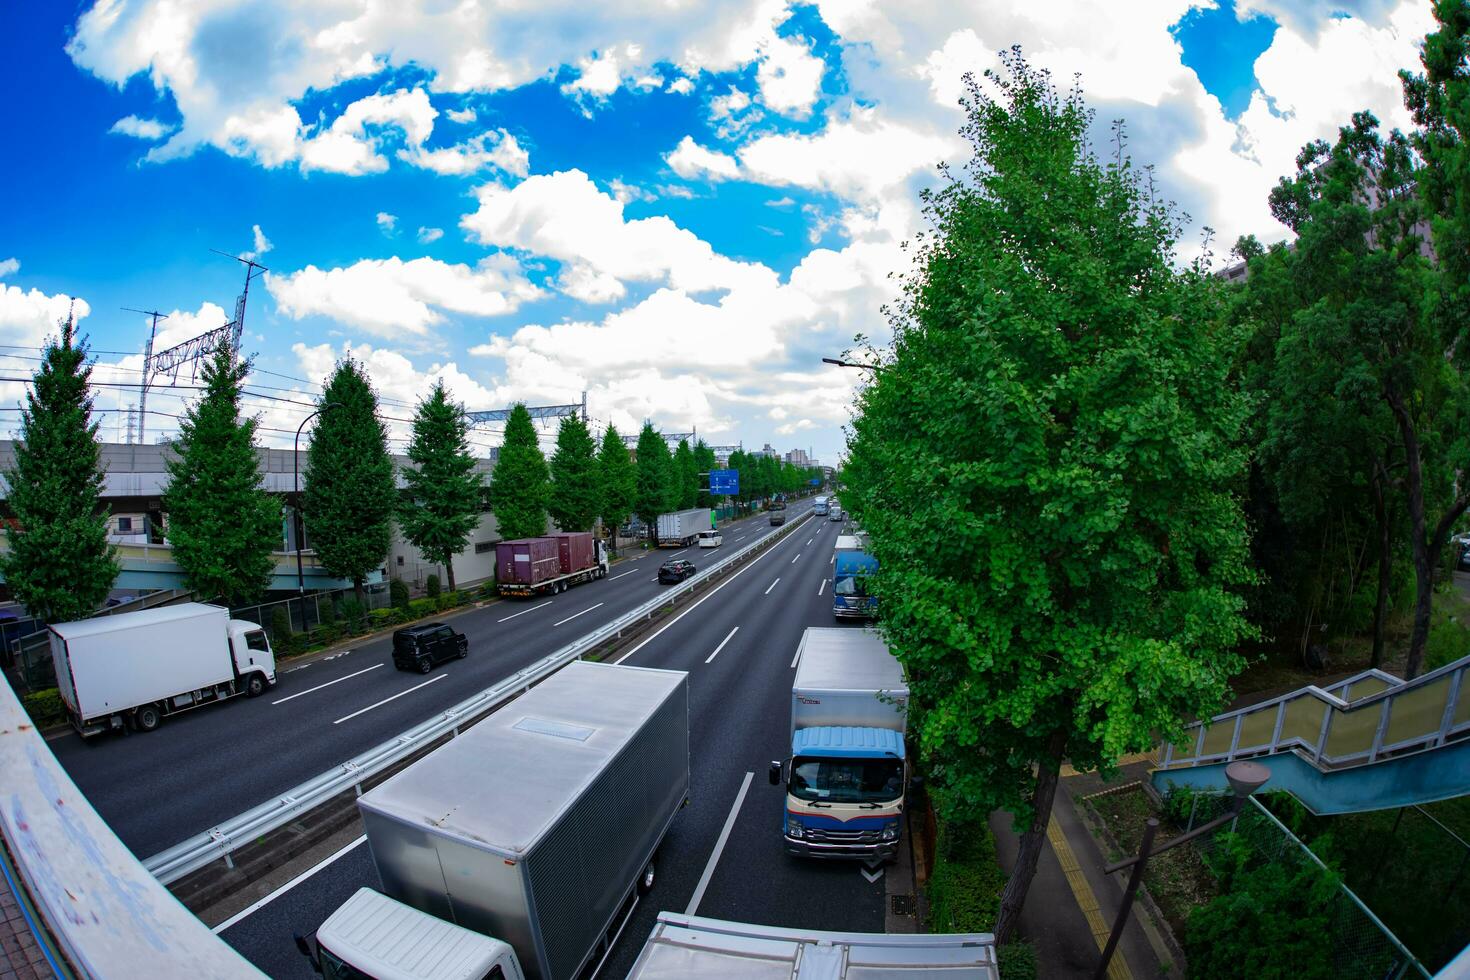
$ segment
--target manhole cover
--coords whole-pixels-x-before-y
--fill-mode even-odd
[[[912,917],[916,914],[916,904],[915,897],[911,895],[894,895],[890,897],[891,911],[896,915]]]

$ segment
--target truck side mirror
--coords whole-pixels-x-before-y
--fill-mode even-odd
[[[293,933],[294,942],[300,953],[307,958],[316,973],[321,974],[322,971],[319,960],[311,946],[309,940],[305,937],[298,933]]]
[[[781,784],[782,769],[782,763],[778,760],[773,760],[770,764],[768,774],[769,783],[773,786]]]

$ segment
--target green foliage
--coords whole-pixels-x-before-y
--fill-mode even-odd
[[[283,606],[278,604],[272,608],[269,626],[270,641],[274,652],[279,656],[286,656],[293,650],[295,638],[292,628],[289,610]]]
[[[26,694],[21,697],[22,706],[37,728],[44,728],[66,721],[66,710],[57,688],[48,688]]]
[[[653,429],[651,423],[645,422],[638,439],[636,449],[636,491],[634,513],[656,533],[657,516],[673,509],[677,498],[674,482],[673,460],[663,437]]]
[[[410,601],[410,593],[407,584],[400,579],[396,577],[390,580],[390,605],[396,609],[407,609]]]
[[[1425,656],[1425,670],[1432,670],[1470,654],[1470,604],[1455,587],[1451,586],[1454,591],[1447,595],[1437,596],[1433,613],[1432,626]]]
[[[34,616],[53,624],[87,617],[106,599],[120,568],[107,539],[108,513],[101,500],[102,476],[97,438],[98,424],[91,420],[90,369],[85,342],[76,341],[74,320],[70,315],[62,325],[60,339],[49,338],[22,410],[20,430],[14,446],[15,466],[4,475],[10,491],[7,501],[13,520],[5,527],[10,549],[0,555],[0,571],[11,594]]]
[[[998,967],[1001,980],[1037,980],[1038,970],[1035,950],[1031,943],[1023,939],[1019,939],[1006,943],[997,950]]]
[[[1237,495],[1247,460],[1237,443],[1248,406],[1227,382],[1236,336],[1224,328],[1218,285],[1199,268],[1175,268],[1176,216],[1126,158],[1103,164],[1088,147],[1092,116],[1078,91],[1060,97],[1048,78],[1011,52],[991,98],[970,78],[965,135],[975,147],[974,161],[924,202],[935,231],[923,240],[894,325],[892,356],[859,393],[841,500],[868,531],[881,570],[872,583],[884,610],[879,627],[910,678],[909,718],[948,816],[1006,808],[1024,822],[1047,820],[1033,805],[1039,770],[1050,781],[1063,757],[1082,770],[1100,769],[1223,704],[1229,677],[1243,666],[1235,646],[1249,634],[1239,589],[1250,580],[1245,523]],[[1022,846],[1040,847],[1040,830],[1029,830]]]
[[[342,600],[339,609],[340,618],[344,623],[347,630],[355,632],[363,628],[365,620],[365,612],[363,604],[353,597],[347,597]]]
[[[584,421],[576,415],[563,418],[559,428],[556,448],[549,462],[551,484],[548,507],[551,518],[563,531],[590,531],[600,513],[602,491],[596,445]]]
[[[693,450],[687,440],[680,440],[673,456],[673,468],[675,503],[675,509],[687,509],[695,507],[699,496],[700,480]]]
[[[370,610],[367,615],[368,624],[372,630],[380,629],[397,621],[399,617],[399,609],[391,607]]]
[[[539,442],[532,419],[524,404],[518,403],[513,408],[507,421],[504,438],[492,479],[489,495],[490,506],[497,520],[500,536],[507,540],[538,536],[546,533],[548,496],[550,488],[548,468],[539,446]]]
[[[437,382],[428,397],[419,403],[413,422],[413,434],[407,453],[412,465],[403,467],[405,489],[397,517],[405,539],[445,566],[451,589],[454,585],[453,556],[463,551],[467,537],[479,525],[483,479],[469,450],[463,406],[450,402],[441,380]]]
[[[465,595],[457,589],[442,593],[438,598],[438,610],[452,609],[461,605],[465,602]]]
[[[420,619],[431,615],[437,611],[437,600],[433,598],[422,598],[412,600],[409,605],[409,619]]]
[[[377,414],[377,399],[362,365],[349,357],[339,362],[324,388],[318,416],[309,443],[304,478],[303,519],[321,561],[331,574],[351,579],[360,597],[364,576],[381,565],[389,551],[396,500],[393,462],[387,450],[386,432]]]
[[[203,367],[203,395],[186,410],[172,458],[166,461],[170,479],[162,500],[169,519],[168,536],[174,560],[183,568],[186,584],[204,598],[222,597],[229,606],[254,602],[268,587],[276,564],[272,552],[283,547],[281,502],[265,491],[255,444],[256,418],[240,416],[241,389],[249,371],[249,363],[236,363],[234,350],[227,344],[219,344]]]
[[[1217,840],[1209,862],[1220,883],[1220,895],[1191,913],[1184,938],[1191,979],[1208,980],[1243,977],[1290,977],[1294,980],[1326,980],[1340,975],[1333,961],[1336,947],[1331,910],[1338,893],[1335,879],[1307,860],[1258,861],[1246,841],[1227,832]]]
[[[693,455],[696,478],[702,486],[708,486],[708,478],[699,478],[698,474],[703,473],[707,474],[717,468],[716,458],[714,452],[702,439],[698,439],[693,448]],[[722,503],[724,498],[716,498],[707,492],[699,491],[694,506],[703,507],[714,507]]]
[[[637,493],[637,471],[621,435],[610,423],[604,433],[599,453],[599,513],[609,534],[613,534],[631,517]]]
[[[433,599],[437,600],[441,594],[441,583],[438,575],[432,573],[427,576],[426,583],[426,595],[429,599]]]
[[[1007,879],[998,865],[994,838],[985,822],[981,820],[961,823],[946,821],[940,824],[933,871],[928,884],[933,929],[937,932],[979,933],[993,932],[997,923],[1000,893]]]

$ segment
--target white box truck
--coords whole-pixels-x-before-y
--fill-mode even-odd
[[[712,526],[712,514],[710,508],[697,508],[658,515],[656,524],[658,547],[688,547],[695,542],[700,532],[710,530]]]
[[[865,976],[910,980],[999,980],[994,938],[991,934],[876,934],[818,931],[754,925],[662,912],[626,980],[723,980],[746,977],[768,980],[856,980]]]
[[[84,737],[128,725],[137,731],[152,731],[165,716],[241,694],[254,697],[276,683],[275,660],[265,632],[257,623],[230,619],[227,608],[201,603],[186,603],[49,626],[48,631],[60,696],[74,726]]]
[[[878,634],[871,629],[807,628],[800,642],[791,702],[790,757],[770,762],[769,782],[786,787],[783,834],[788,853],[819,858],[854,858],[880,862],[896,856],[908,782],[905,741],[908,689],[901,666]]]
[[[358,802],[383,894],[361,892],[321,924],[313,945],[303,937],[297,943],[324,975],[435,978],[495,976],[495,966],[507,980],[570,980],[602,962],[636,901],[635,890],[652,887],[654,854],[689,794],[688,689],[686,673],[576,661],[434,752],[364,794]],[[473,960],[473,968],[437,957],[436,950]]]

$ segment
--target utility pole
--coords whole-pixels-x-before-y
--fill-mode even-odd
[[[150,316],[152,320],[149,337],[145,349],[145,360],[143,370],[138,407],[137,443],[141,444],[145,443],[146,398],[150,380],[149,369],[153,355],[153,348],[156,337],[158,321],[169,317],[157,311],[148,311],[131,308],[123,308],[124,310]]]

